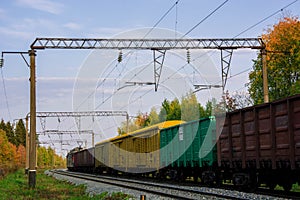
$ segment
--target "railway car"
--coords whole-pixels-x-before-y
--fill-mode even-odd
[[[78,148],[74,150],[67,155],[67,166],[70,171],[77,171],[88,172],[92,172],[94,171],[95,163],[94,148],[82,149],[83,148]]]
[[[216,180],[216,176],[215,172],[217,165],[216,140],[215,117],[208,117],[210,118],[205,118],[166,128],[160,131],[160,174],[167,175],[173,179],[182,180],[186,179],[186,177],[193,177],[196,182],[200,176],[202,182],[206,184],[212,184]]]
[[[69,171],[73,171],[74,167],[73,154],[73,152],[71,151],[69,152],[68,153],[66,157],[67,167],[67,168]]]
[[[146,173],[158,170],[160,166],[159,158],[160,136],[160,131],[165,128],[177,125],[184,122],[179,120],[175,120],[173,121],[168,121],[135,131],[130,133],[115,137],[111,139],[95,144],[95,167],[97,172],[101,173],[105,172],[110,173],[116,173],[120,171],[124,173]]]
[[[228,113],[224,116],[216,116],[217,126],[217,132],[220,136],[217,144],[218,150],[218,163],[221,174],[224,180],[228,179],[233,181],[235,185],[243,187],[254,187],[262,183],[267,184],[272,190],[277,184],[282,186],[288,192],[291,188],[293,183],[300,182],[300,95],[296,95],[282,100],[246,108]],[[225,116],[225,123],[222,122]]]
[[[66,157],[67,165],[68,170],[73,171],[74,171],[74,153],[81,150],[83,148],[79,147],[75,147],[74,149],[70,150],[70,153],[69,151]]]

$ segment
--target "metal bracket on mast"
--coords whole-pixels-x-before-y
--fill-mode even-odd
[[[46,117],[40,117],[40,121],[43,132],[45,132],[46,128]]]
[[[155,92],[157,91],[162,70],[163,64],[165,57],[166,50],[153,49],[154,63],[154,76],[155,88]],[[157,51],[157,55],[156,53]]]
[[[233,49],[221,49],[221,59],[222,75],[222,85],[223,95],[224,93],[224,92],[227,81],[230,65],[233,52]]]
[[[76,124],[78,131],[79,135],[81,131],[81,117],[80,116],[76,116],[75,119]]]

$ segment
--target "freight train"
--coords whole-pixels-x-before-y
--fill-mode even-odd
[[[256,188],[263,183],[273,190],[277,184],[289,191],[294,183],[300,183],[300,94],[285,99],[246,108],[223,114],[188,122],[180,121],[168,121],[123,135],[119,136],[97,143],[94,148],[84,149],[75,149],[67,154],[67,166],[69,170],[112,174],[137,174],[161,179],[184,180],[188,177],[195,181],[208,185],[219,185],[225,182],[230,182],[240,188]]]

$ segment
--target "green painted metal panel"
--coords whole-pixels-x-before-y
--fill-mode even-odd
[[[216,146],[215,144],[216,140],[215,138],[216,134],[215,129],[216,131],[215,119],[214,117],[211,117],[189,122],[160,130],[160,167],[172,166],[173,167],[195,167],[210,166],[216,162]]]

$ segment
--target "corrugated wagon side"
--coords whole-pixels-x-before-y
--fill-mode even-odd
[[[98,143],[95,148],[96,154],[96,167],[97,171],[101,172],[106,171],[110,173],[152,173],[158,170],[160,165],[159,159],[159,150],[160,130],[163,128],[175,125],[183,122],[179,120],[175,120],[173,121],[168,121],[164,122],[126,134],[109,139],[109,140]]]
[[[199,176],[203,182],[212,183],[215,179],[215,171],[217,156],[216,158],[215,121],[214,117],[211,117],[190,122],[164,129],[160,131],[160,157],[161,173],[175,179],[184,179],[189,176],[192,176],[197,181]]]
[[[84,149],[74,152],[73,155],[74,167],[76,171],[92,172],[94,168],[95,163],[94,154],[94,148],[90,148],[88,149]]]
[[[110,145],[109,141],[103,141],[101,142],[96,144],[95,147],[95,169],[97,173],[101,174],[104,172],[108,172],[109,168],[110,159],[109,152],[109,145]]]
[[[234,184],[245,186],[256,186],[257,184],[266,183],[270,188],[274,188],[278,184],[283,186],[286,190],[290,190],[293,183],[300,182],[300,175],[299,171],[300,167],[300,95],[291,97],[270,103],[264,104],[243,109],[228,113],[224,116],[217,116],[217,132],[220,136],[218,142],[218,164],[222,171],[223,179],[232,179]],[[225,116],[225,121],[223,125],[222,120]]]

